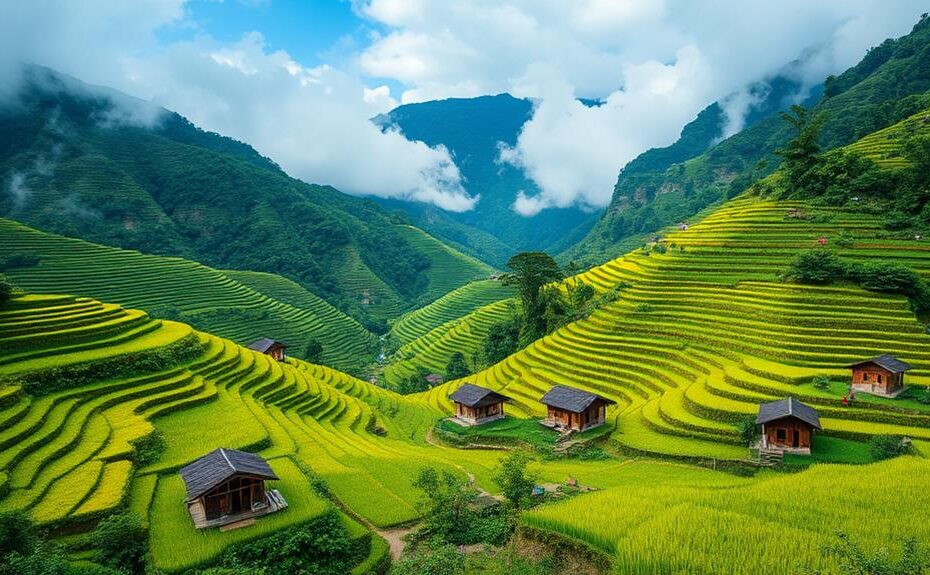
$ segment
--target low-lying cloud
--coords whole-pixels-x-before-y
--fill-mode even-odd
[[[260,32],[249,33],[235,43],[222,43],[202,34],[190,41],[158,43],[154,32],[165,25],[184,25],[185,13],[183,0],[146,0],[129,4],[92,0],[90,5],[62,0],[38,0],[33,3],[7,3],[0,8],[0,79],[9,94],[18,83],[17,72],[22,61],[46,65],[90,83],[113,87],[183,114],[200,127],[245,141],[283,167],[289,174],[310,182],[328,184],[352,194],[411,199],[430,203],[451,211],[471,210],[478,198],[467,194],[461,184],[461,176],[448,150],[410,141],[396,131],[383,132],[368,119],[397,105],[386,88],[367,89],[357,76],[326,66],[306,68],[282,51],[268,49]],[[100,122],[140,124],[157,120],[152,106],[138,105],[136,99],[115,97],[112,112]]]
[[[520,166],[541,190],[536,196],[516,195],[513,208],[524,215],[534,215],[542,209],[575,205],[598,207],[608,204],[618,172],[628,161],[649,148],[673,143],[685,123],[713,101],[722,100],[726,117],[725,136],[738,132],[755,99],[746,87],[782,69],[788,63],[805,53],[805,65],[795,73],[806,87],[857,62],[869,47],[907,32],[926,8],[924,1],[910,0],[892,3],[875,0],[792,0],[777,3],[730,0],[711,2],[656,0],[552,2],[536,0],[473,0],[469,2],[435,2],[420,0],[355,0],[359,14],[390,28],[360,55],[359,64],[369,75],[395,77],[409,88],[400,96],[403,102],[506,91],[538,100],[533,114],[513,148],[503,148],[500,160]],[[578,98],[598,98],[606,103],[593,108],[579,104]]]

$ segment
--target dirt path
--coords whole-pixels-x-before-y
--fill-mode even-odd
[[[407,543],[403,539],[403,537],[415,530],[418,526],[408,526],[410,527],[382,530],[373,528],[377,534],[383,538],[389,543],[391,556],[394,561],[398,560],[401,556]]]

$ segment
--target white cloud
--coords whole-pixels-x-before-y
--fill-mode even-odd
[[[332,185],[351,194],[413,199],[434,204],[450,211],[471,210],[478,198],[465,194],[458,169],[446,149],[409,141],[397,132],[383,132],[368,119],[396,104],[387,87],[367,88],[358,77],[325,65],[307,69],[284,51],[269,51],[260,32],[249,33],[236,43],[220,43],[202,34],[193,40],[162,45],[154,41],[154,31],[164,25],[185,25],[184,6],[181,0],[129,3],[95,1],[91,7],[64,0],[39,0],[33,5],[14,6],[7,2],[0,11],[0,53],[8,54],[7,78],[12,78],[13,62],[21,60],[38,62],[90,82],[108,85],[177,111],[201,127],[248,142],[294,176],[312,182]],[[112,120],[135,120],[139,110],[121,110]],[[15,33],[14,27],[29,33]]]
[[[578,0],[483,0],[436,2],[401,0],[356,1],[357,12],[387,27],[358,58],[360,68],[373,77],[389,76],[406,84],[402,102],[507,91],[538,100],[532,120],[526,124],[515,148],[502,150],[501,160],[520,166],[540,186],[541,193],[530,198],[521,192],[514,200],[514,210],[530,216],[545,208],[575,205],[602,207],[609,202],[618,171],[632,158],[651,147],[668,145],[676,139],[683,125],[714,100],[724,100],[728,135],[739,130],[754,98],[746,90],[747,85],[773,73],[808,50],[809,62],[795,73],[810,85],[857,62],[868,47],[907,32],[926,8],[924,1],[908,0],[892,3],[875,0],[791,0],[777,4],[736,0],[701,3],[684,0]],[[605,105],[588,109],[576,101],[577,96],[606,99]]]

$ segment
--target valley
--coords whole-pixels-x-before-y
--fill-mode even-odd
[[[0,575],[919,575],[930,572],[927,477],[930,453],[930,18],[923,13],[907,34],[879,43],[837,70],[845,29],[735,80],[715,76],[728,90],[688,92],[690,79],[675,67],[697,62],[712,72],[720,53],[678,50],[674,62],[622,67],[628,84],[608,95],[549,79],[559,60],[550,53],[506,81],[514,95],[458,78],[454,86],[374,75],[381,53],[356,52],[355,42],[391,42],[388,61],[410,73],[427,75],[431,66],[495,51],[494,68],[521,54],[489,46],[399,64],[402,13],[352,2],[355,30],[317,58],[347,53],[370,85],[324,63],[312,68],[256,32],[232,47],[214,38],[199,57],[187,52],[204,39],[174,45],[172,56],[213,71],[142,100],[25,59],[13,87],[0,98]],[[681,105],[692,119],[676,123],[665,146],[636,148],[637,95],[659,110]],[[243,117],[230,133],[252,135],[248,143],[204,128],[161,104],[197,100],[202,83],[219,81],[232,95],[186,111],[212,128],[233,109]],[[272,92],[300,89],[282,108],[262,107],[261,130],[249,123],[256,94],[232,93],[238,81]],[[182,1],[183,15],[155,44],[213,21]],[[590,193],[596,173],[624,154],[611,195]],[[609,127],[629,139],[578,159]],[[539,174],[539,158],[557,159],[557,186]],[[209,10],[281,10],[279,4],[217,6]],[[516,209],[528,197],[553,204],[534,214]],[[593,25],[575,18],[559,29]],[[485,25],[505,17],[492,10]]]

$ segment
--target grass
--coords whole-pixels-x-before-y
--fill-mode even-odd
[[[540,424],[538,420],[516,418],[508,416],[502,419],[478,426],[464,427],[446,419],[441,421],[437,426],[441,431],[451,434],[473,444],[525,444],[533,447],[544,448],[553,446],[558,438],[559,433]]]

